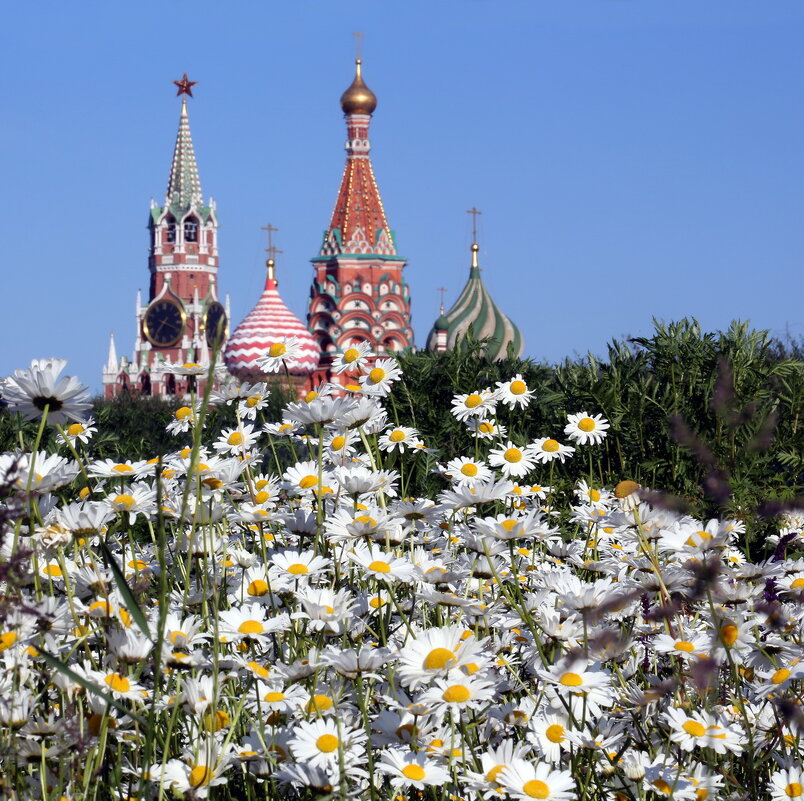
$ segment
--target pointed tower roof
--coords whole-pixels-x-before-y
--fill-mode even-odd
[[[255,306],[231,334],[224,353],[224,360],[229,371],[242,380],[264,379],[264,375],[257,365],[257,359],[266,355],[271,345],[280,339],[295,336],[301,340],[302,348],[299,357],[288,364],[290,374],[307,376],[315,370],[319,360],[319,348],[304,324],[290,311],[278,293],[274,258],[269,258],[266,263],[268,272],[263,292]]]
[[[514,357],[520,358],[524,351],[524,342],[519,330],[509,318],[502,312],[493,300],[483,282],[478,261],[479,245],[473,241],[469,279],[454,305],[446,313],[442,312],[428,336],[427,349],[432,351],[437,350],[437,332],[447,331],[447,349],[451,350],[460,346],[461,340],[469,335],[476,341],[489,339],[484,352],[490,360],[497,361],[507,358],[509,344],[513,346]]]
[[[377,105],[376,95],[367,87],[362,76],[362,61],[357,58],[355,79],[340,98],[347,126],[347,159],[332,217],[324,238],[321,256],[344,254],[375,255],[398,258],[392,232],[388,224],[370,159],[369,127],[371,116]]]
[[[187,110],[186,98],[182,98],[182,105],[179,126],[166,195],[165,206],[170,207],[176,216],[181,216],[193,206],[199,207],[203,204],[201,185],[194,151]]]

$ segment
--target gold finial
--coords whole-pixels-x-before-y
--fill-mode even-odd
[[[345,114],[372,114],[377,105],[377,97],[366,85],[362,76],[362,60],[360,56],[360,39],[364,36],[359,32],[355,32],[357,54],[355,62],[355,78],[350,86],[341,97],[341,107]]]

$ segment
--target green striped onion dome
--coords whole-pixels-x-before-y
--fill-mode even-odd
[[[520,359],[524,351],[524,341],[520,331],[508,317],[500,310],[491,297],[482,280],[477,255],[479,245],[472,243],[472,262],[469,279],[456,302],[446,313],[442,313],[429,333],[426,346],[429,351],[451,350],[459,346],[460,341],[471,331],[471,338],[477,341],[489,338],[485,351],[488,358],[495,361],[507,358],[509,344],[513,344],[513,356]],[[446,330],[446,347],[439,345],[439,340]]]

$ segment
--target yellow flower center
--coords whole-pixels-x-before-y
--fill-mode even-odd
[[[559,724],[553,724],[548,726],[545,732],[545,735],[550,742],[555,743],[562,743],[565,739],[565,734],[564,736],[565,729],[563,725]]]
[[[405,432],[400,429],[394,429],[389,436],[389,441],[394,442],[398,442],[403,441],[406,437]]]
[[[342,449],[346,443],[346,437],[339,435],[332,439],[331,446],[332,450],[338,451]]]
[[[310,390],[305,396],[305,402],[310,403],[316,398],[318,397],[319,393],[313,390]]]
[[[733,624],[727,624],[720,629],[720,634],[723,641],[726,645],[731,646],[738,640],[739,630],[737,626]]]
[[[193,362],[183,363],[182,367],[188,369],[196,369],[200,368],[200,364]]]
[[[791,670],[783,668],[776,671],[773,675],[771,680],[774,685],[780,684],[787,680],[791,674]]]
[[[227,443],[234,446],[241,445],[244,439],[243,435],[239,432],[234,432],[227,437]]]
[[[370,371],[369,376],[370,381],[374,384],[380,383],[386,376],[386,372],[383,368],[376,367]]]
[[[369,564],[368,569],[375,572],[388,574],[387,573],[391,572],[391,568],[387,562],[380,560],[374,560]]]
[[[131,559],[127,564],[127,566],[136,571],[141,571],[147,569],[147,563],[141,560],[137,559]]]
[[[508,766],[504,764],[499,764],[490,769],[486,774],[485,777],[488,782],[496,782],[498,775]]]
[[[517,448],[509,448],[504,452],[503,457],[506,462],[512,463],[516,463],[520,462],[523,456],[522,451]]]
[[[521,395],[527,392],[527,388],[526,383],[520,380],[516,380],[510,383],[510,392],[514,395]]]
[[[791,588],[799,589],[800,588],[804,587],[804,578],[796,578],[791,584]]]
[[[6,650],[12,646],[16,642],[18,637],[16,632],[12,631],[8,631],[0,634],[0,652]]]
[[[660,778],[653,781],[652,784],[657,790],[666,795],[670,795],[672,792],[672,788],[670,784],[665,780]]]
[[[550,788],[545,782],[535,779],[526,782],[523,786],[522,790],[529,798],[545,799],[550,796]]]
[[[270,691],[263,696],[263,700],[268,703],[276,703],[285,700],[285,693],[280,691]]]
[[[213,771],[208,766],[202,765],[198,765],[191,770],[188,778],[188,782],[191,787],[198,787],[209,783],[213,777]]]
[[[176,410],[174,415],[177,420],[184,420],[192,415],[192,408],[184,406]]]
[[[601,493],[596,489],[590,489],[588,492],[588,497],[592,502],[596,502],[600,501],[601,497]]]
[[[85,427],[79,423],[72,423],[67,429],[67,434],[70,436],[77,436],[85,432]]]
[[[639,489],[639,484],[631,480],[623,480],[616,485],[614,489],[614,494],[617,499],[624,499]]]
[[[428,670],[441,670],[451,664],[455,661],[455,654],[451,650],[444,648],[435,648],[428,653],[423,663],[424,668]]]
[[[318,483],[318,478],[314,475],[307,475],[300,479],[299,484],[300,488],[304,489],[308,489],[314,486]]]
[[[548,439],[543,443],[542,448],[543,450],[550,453],[558,451],[560,447],[559,443],[554,439]]]
[[[485,434],[490,434],[494,433],[494,424],[487,422],[482,422],[478,427],[478,432]]]
[[[125,508],[130,510],[135,503],[135,498],[129,494],[120,494],[115,497],[112,504],[124,506]]]
[[[118,673],[111,673],[105,677],[104,682],[113,690],[119,692],[128,692],[131,686],[129,680],[124,676]]]
[[[785,788],[785,793],[788,797],[792,798],[796,798],[801,797],[804,792],[804,788],[802,786],[799,782],[793,782],[788,784]]]
[[[517,526],[519,521],[515,519],[507,519],[499,523],[506,532],[510,532]]]
[[[405,777],[414,781],[419,781],[423,779],[426,774],[424,769],[419,764],[411,763],[402,768],[402,773]]]
[[[319,750],[324,753],[330,753],[334,751],[338,748],[339,741],[337,737],[331,734],[323,734],[316,741],[316,745]]]
[[[53,577],[59,577],[63,575],[61,568],[56,564],[49,564],[44,568],[43,572],[47,575]]]
[[[282,356],[286,354],[287,350],[287,346],[283,343],[274,343],[269,347],[268,355],[273,358],[277,358]]]
[[[258,394],[250,397],[246,399],[245,403],[248,408],[253,408],[257,406],[262,400],[262,396]]]
[[[268,593],[269,589],[267,582],[261,579],[258,579],[253,581],[248,585],[247,592],[249,596],[263,596]]]
[[[358,522],[370,526],[376,526],[377,522],[374,518],[368,515],[361,515],[355,518],[355,522]]]
[[[357,360],[360,356],[360,351],[356,348],[349,348],[344,352],[343,357],[343,361],[348,364],[350,364]]]
[[[133,468],[127,464],[117,464],[112,467],[113,471],[120,473],[129,473],[133,472]]]
[[[369,604],[373,609],[378,609],[382,607],[386,602],[383,598],[379,596],[375,596],[370,599]]]
[[[238,631],[243,634],[249,635],[262,633],[264,629],[262,622],[253,619],[249,619],[240,624]]]
[[[694,644],[688,641],[679,641],[674,644],[675,649],[689,653],[694,652],[695,648]]]
[[[685,732],[695,737],[701,737],[705,735],[706,729],[701,723],[693,720],[687,720],[682,727]]]
[[[332,700],[329,696],[322,694],[316,694],[311,697],[306,706],[306,711],[309,713],[315,711],[325,711],[331,709],[334,705]]]
[[[295,563],[288,566],[287,571],[294,575],[301,575],[306,574],[310,572],[308,566],[302,563]]]
[[[483,402],[482,398],[478,393],[473,393],[468,395],[465,401],[465,406],[468,408],[475,408]]]
[[[562,685],[572,687],[582,686],[583,680],[579,674],[572,672],[567,672],[562,675],[559,680]]]
[[[254,661],[247,662],[247,665],[254,673],[264,678],[268,677],[270,673],[269,669],[265,667]]]
[[[255,502],[259,504],[264,503],[270,498],[270,494],[264,490],[255,494],[255,499],[254,497]]]
[[[84,487],[80,490],[79,495],[79,497],[83,500],[87,498],[91,493],[91,491],[88,487]]]
[[[460,472],[464,475],[470,477],[475,477],[478,473],[478,468],[475,464],[471,463],[466,463],[460,468]]]
[[[451,685],[443,692],[442,697],[443,700],[448,703],[461,703],[465,702],[471,698],[471,691],[464,685]]]
[[[580,430],[586,432],[590,432],[594,430],[596,426],[595,421],[589,417],[585,417],[580,420],[577,425]]]

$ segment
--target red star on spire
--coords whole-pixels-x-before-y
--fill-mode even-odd
[[[193,82],[189,80],[186,71],[181,80],[174,80],[173,83],[178,87],[177,96],[184,94],[186,94],[193,98],[192,87],[196,85],[199,82]]]

